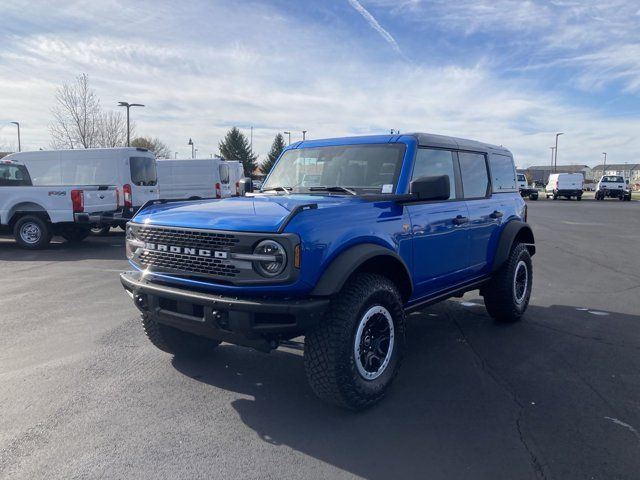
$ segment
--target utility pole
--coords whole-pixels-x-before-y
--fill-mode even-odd
[[[253,155],[253,126],[251,126],[250,129],[250,150]]]
[[[558,138],[559,136],[565,134],[561,132],[562,133],[556,133],[555,140],[555,154],[554,169],[554,173],[556,172],[557,168],[557,162],[558,144]]]
[[[189,140],[188,145],[190,145],[192,150],[192,159],[195,158],[195,154],[194,143],[190,137]]]
[[[284,131],[286,132],[282,132],[286,135],[288,135],[288,143],[290,146],[291,142],[291,132],[289,131]]]
[[[127,111],[127,147],[131,146],[130,145],[130,113],[129,111],[131,107],[143,107],[146,105],[133,103],[131,104],[127,102],[120,101],[118,105],[119,106],[121,106],[126,107]]]
[[[21,142],[20,127],[20,123],[15,121],[11,122],[9,122],[16,125],[17,126],[18,144],[18,152],[21,152]]]
[[[302,133],[303,137],[303,141],[305,141],[306,137],[307,130],[303,130]]]
[[[177,150],[175,153],[174,151],[174,159],[177,159],[178,154]]]

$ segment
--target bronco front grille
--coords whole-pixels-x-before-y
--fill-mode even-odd
[[[240,241],[237,235],[232,234],[183,229],[174,229],[144,226],[136,229],[136,237],[146,242],[166,244],[185,247],[201,248],[225,251],[229,251]]]
[[[163,273],[186,278],[201,278],[216,282],[236,285],[266,282],[273,283],[282,283],[290,280],[299,274],[290,260],[286,269],[278,278],[265,278],[255,271],[252,255],[257,244],[265,239],[274,238],[274,234],[255,232],[234,232],[149,225],[129,222],[127,228],[127,241],[135,245],[130,252],[130,261],[142,270],[157,273]],[[293,259],[294,246],[299,242],[295,234],[277,234],[277,239],[285,247],[288,259]]]
[[[211,276],[215,276],[233,278],[241,271],[229,261],[215,258],[196,257],[194,256],[174,253],[150,251],[144,250],[139,257],[139,261],[143,266],[155,269],[165,269],[169,271],[182,272]]]

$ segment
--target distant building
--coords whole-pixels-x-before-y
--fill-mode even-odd
[[[584,165],[559,165],[554,169],[549,165],[545,165],[543,166],[531,166],[524,170],[524,173],[530,175],[532,181],[540,184],[547,184],[550,173],[582,173],[586,181],[594,178],[591,167]]]
[[[640,183],[640,164],[609,164],[605,165],[601,164],[594,167],[593,169],[594,179],[599,180],[602,175],[619,175],[629,180],[631,184],[635,184]]]

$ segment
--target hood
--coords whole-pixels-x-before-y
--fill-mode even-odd
[[[218,200],[207,200],[183,202],[174,202],[149,206],[134,217],[133,221],[137,223],[188,228],[196,228],[220,230],[259,232],[276,232],[295,207],[310,204],[317,204],[318,208],[331,208],[350,202],[362,202],[356,197],[307,195],[259,195],[248,197],[235,197]]]

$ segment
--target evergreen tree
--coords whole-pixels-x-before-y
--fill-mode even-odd
[[[273,166],[285,147],[285,141],[283,135],[279,132],[275,137],[272,144],[270,151],[265,160],[261,165],[260,169],[263,174],[267,175]]]
[[[227,133],[222,141],[220,141],[218,146],[221,156],[227,160],[240,160],[243,165],[245,173],[250,176],[253,176],[253,173],[257,166],[257,155],[253,154],[248,140],[244,134],[237,128],[233,126]]]

